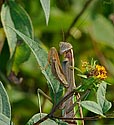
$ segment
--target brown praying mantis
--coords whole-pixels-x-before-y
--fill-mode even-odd
[[[60,45],[60,54],[63,55],[64,58],[62,62],[62,67],[59,58],[58,53],[56,49],[57,48],[52,47],[49,51],[48,56],[48,63],[45,68],[50,64],[51,66],[51,70],[53,74],[60,82],[66,89],[66,91],[63,98],[58,104],[53,107],[51,113],[46,116],[47,119],[49,117],[47,116],[53,115],[58,106],[59,109],[61,105],[62,109],[62,112],[63,110],[62,117],[67,119],[68,118],[73,118],[75,117],[75,113],[74,108],[77,104],[78,105],[78,109],[80,114],[80,117],[83,118],[82,108],[81,107],[79,101],[81,100],[80,95],[78,92],[75,92],[76,87],[75,83],[74,72],[74,60],[73,49],[71,44],[67,42],[60,42],[59,47]],[[48,98],[47,95],[43,94],[43,92],[39,90],[38,91],[38,95],[39,97],[39,92],[41,93],[47,98],[51,101],[51,98]],[[74,93],[76,96],[76,102],[74,102]],[[77,121],[74,121],[76,122],[72,124],[72,123],[68,125],[72,125],[77,124]],[[84,121],[82,119],[81,125],[84,125]],[[42,119],[38,122],[40,123],[44,120]],[[41,106],[41,104],[39,100],[39,105]],[[40,109],[40,114],[41,112],[41,108]],[[37,125],[37,123],[34,124]],[[66,119],[65,121],[67,121]],[[66,101],[63,101],[64,100]]]
[[[51,65],[51,69],[53,74],[60,82],[61,83],[62,83],[65,88],[67,88],[65,95],[65,96],[67,95],[76,88],[74,74],[74,69],[69,67],[74,67],[74,58],[73,51],[72,47],[73,48],[71,44],[67,42],[60,42],[59,47],[60,45],[60,54],[64,56],[64,58],[62,64],[64,66],[61,66],[61,65],[58,54],[56,48],[52,47],[49,52],[48,55],[48,61]],[[74,109],[70,111],[69,112],[70,106],[72,106],[74,102],[73,99],[74,97],[73,96],[71,97],[64,102],[62,107],[64,108],[64,112],[62,116],[68,118],[73,118],[75,115]],[[83,118],[82,108],[81,108],[80,104],[78,104],[79,106],[80,117]],[[78,93],[76,96],[77,101],[80,97],[80,96]],[[82,125],[84,125],[84,121],[82,121]]]
[[[53,74],[60,82],[61,83],[62,83],[65,88],[68,88],[69,85],[68,82],[67,82],[62,69],[59,58],[57,51],[55,47],[52,47],[49,52],[48,55],[48,61],[50,65],[51,63],[51,69]]]

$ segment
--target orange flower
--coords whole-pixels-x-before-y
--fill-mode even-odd
[[[105,67],[98,65],[96,65],[95,70],[95,71],[94,75],[98,78],[102,80],[107,78],[107,72],[105,68]]]

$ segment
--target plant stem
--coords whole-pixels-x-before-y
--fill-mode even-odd
[[[87,120],[89,121],[90,120],[97,120],[103,118],[100,116],[89,117],[77,118],[66,118],[53,116],[53,118],[58,119],[64,120],[66,121],[70,121],[74,120],[72,121],[79,120],[85,120],[83,121]]]
[[[34,125],[38,125],[49,118],[53,117],[53,115],[56,110],[56,108],[57,110],[62,103],[63,105],[63,102],[67,100],[69,98],[75,93],[76,93],[76,90],[75,89],[72,91],[67,95],[61,99],[58,103],[58,104],[53,107],[51,112],[46,116],[44,117],[34,124]]]

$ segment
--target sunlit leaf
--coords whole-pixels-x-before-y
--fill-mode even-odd
[[[8,43],[10,51],[10,55],[12,58],[13,53],[14,53],[17,41],[17,38],[16,33],[7,27],[6,28],[6,24],[7,24],[12,27],[15,28],[13,21],[11,17],[10,9],[8,5],[7,4],[3,4],[1,11],[1,19],[4,29],[5,32],[8,40]]]
[[[107,101],[105,97],[107,85],[107,83],[103,81],[102,80],[102,84],[101,82],[97,91],[97,101],[98,103],[101,107],[104,113],[108,111],[111,107],[111,102]]]
[[[38,121],[42,118],[46,116],[48,114],[42,113],[41,114],[39,113],[35,115],[27,122],[27,124],[25,125],[32,125]],[[48,119],[46,120],[39,125],[58,125],[56,122],[50,119]]]
[[[99,85],[99,87],[97,91],[97,101],[100,106],[103,107],[105,99],[106,89],[106,84],[107,83],[103,82]],[[103,97],[104,97],[104,98],[103,99]]]
[[[86,79],[87,77],[87,75],[80,74],[76,74],[79,76]]]
[[[10,118],[9,118],[3,114],[1,112],[0,115],[0,125],[10,125]]]
[[[8,96],[6,91],[4,87],[0,81],[0,98],[1,96],[0,102],[1,100],[0,105],[3,107],[0,107],[0,111],[2,111],[0,113],[5,115],[6,117],[11,118],[11,109]]]
[[[104,114],[105,113],[112,107],[111,101],[110,103],[107,99],[106,99],[103,97],[101,97],[101,100],[105,99],[104,100],[104,103],[102,109]],[[103,98],[104,99],[102,99],[102,98]]]
[[[46,23],[48,25],[49,18],[50,12],[50,0],[40,0],[44,13],[45,13]]]
[[[88,110],[94,113],[104,116],[103,114],[102,107],[101,109],[100,104],[99,106],[96,102],[92,101],[82,101],[81,103],[81,107],[82,106]]]

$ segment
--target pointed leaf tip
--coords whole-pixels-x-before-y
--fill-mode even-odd
[[[92,112],[100,115],[104,116],[103,114],[102,107],[101,109],[100,104],[99,106],[96,102],[92,101],[82,101],[81,104],[83,107]]]
[[[50,13],[50,0],[40,0],[40,2],[42,6],[45,16],[46,20],[46,24],[48,25]]]

